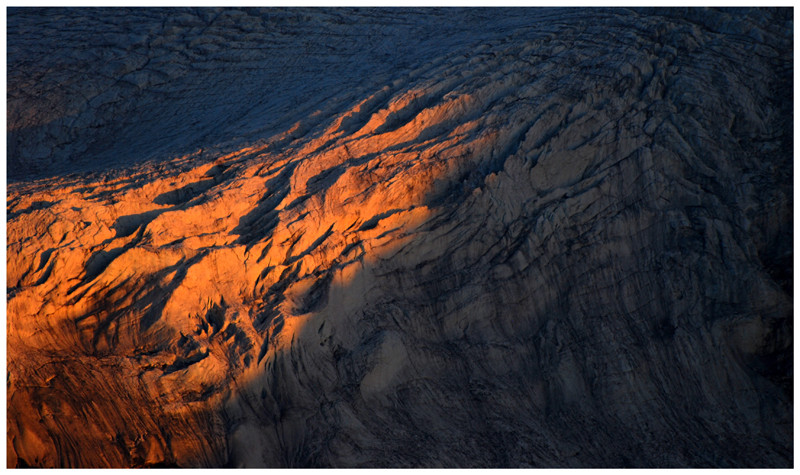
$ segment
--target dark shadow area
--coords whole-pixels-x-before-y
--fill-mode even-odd
[[[374,131],[375,135],[380,134],[393,132],[401,128],[412,121],[420,112],[440,102],[445,93],[450,91],[445,87],[444,90],[437,90],[433,92],[426,93],[422,93],[417,97],[412,98],[407,105],[387,116],[383,124]]]
[[[120,216],[115,222],[112,228],[116,233],[116,238],[128,237],[139,229],[144,227],[164,212],[172,210],[168,208],[166,209],[159,209],[133,215]]]
[[[9,179],[20,180],[136,165],[149,160],[161,160],[171,154],[185,155],[209,144],[230,143],[231,137],[270,137],[286,129],[285,125],[307,120],[315,110],[323,108],[332,91],[344,101],[355,83],[362,89],[380,91],[386,84],[412,68],[422,54],[433,58],[471,41],[497,36],[497,30],[479,28],[486,20],[500,18],[503,30],[530,25],[531,17],[512,10],[454,9],[405,9],[391,10],[347,9],[320,11],[273,8],[227,10],[239,16],[222,15],[216,20],[207,19],[218,14],[209,9],[146,9],[92,10],[61,8],[39,10],[19,8],[8,10],[9,90],[20,92],[9,97]],[[369,118],[369,112],[380,106],[381,97],[362,105],[362,113],[342,125],[350,131]],[[237,36],[244,54],[223,53],[229,33]],[[337,41],[332,55],[331,39],[363,37],[375,54],[363,56],[363,41]],[[46,82],[28,80],[40,76],[69,87],[63,93],[44,88]],[[419,22],[436,21],[437,28],[419,28]],[[238,21],[258,26],[253,29],[240,28]],[[146,46],[157,41],[162,42],[159,51]],[[84,55],[87,43],[96,54]],[[129,64],[134,50],[137,67]],[[81,28],[65,28],[71,22]]]
[[[38,272],[39,271],[47,264],[54,251],[54,249],[49,249],[45,251],[41,254],[41,256],[40,261],[38,266],[34,272]]]
[[[269,180],[264,186],[267,190],[253,210],[242,218],[232,233],[238,235],[237,243],[245,244],[249,246],[270,235],[279,221],[278,212],[276,208],[290,192],[289,181],[297,163],[287,164],[277,176]]]
[[[363,102],[360,106],[359,111],[344,118],[336,132],[342,132],[346,135],[351,135],[357,132],[367,124],[374,114],[387,105],[393,91],[387,86],[378,92],[371,98]]]
[[[201,260],[206,256],[207,252],[203,251],[188,259],[182,259],[173,266],[168,267],[161,271],[159,275],[167,275],[173,271],[177,271],[175,275],[170,282],[165,288],[153,287],[145,290],[137,295],[136,302],[137,307],[147,310],[139,323],[141,332],[146,332],[149,328],[163,316],[163,310],[167,302],[166,297],[176,290],[184,279],[189,268]],[[156,282],[160,279],[156,278]]]
[[[193,183],[189,184],[183,187],[163,193],[156,197],[153,202],[160,205],[178,205],[186,203],[201,195],[217,183],[213,178],[209,178]]]
[[[46,209],[52,206],[55,202],[51,201],[42,200],[34,202],[29,206],[21,210],[7,213],[7,220],[12,220],[19,216],[33,212],[33,211]]]
[[[331,225],[326,231],[303,251],[293,256],[288,256],[283,265],[290,265],[301,259],[312,252],[329,237],[333,233],[333,229],[334,225]]]
[[[136,188],[141,185],[136,178],[131,178],[126,180],[121,180],[113,184],[112,187],[97,186],[75,188],[73,191],[77,193],[84,194],[91,193],[86,199],[101,201]]]
[[[353,157],[345,143],[344,147],[349,157],[347,160],[340,165],[326,169],[308,180],[306,184],[307,193],[311,195],[323,193],[329,188],[350,168],[359,166],[369,162],[379,155],[379,153],[373,153],[357,157]]]
[[[49,261],[49,264],[45,271],[42,275],[37,281],[34,285],[41,285],[49,279],[55,264],[55,259],[46,261],[44,258],[44,252],[41,265],[44,265],[44,263]],[[48,253],[48,257],[52,254],[52,250],[50,250],[45,252]]]
[[[85,268],[85,276],[81,285],[92,280],[103,272],[111,263],[115,259],[128,250],[134,247],[138,242],[134,240],[125,245],[108,251],[102,250],[95,253],[88,259]]]
[[[386,212],[378,214],[367,220],[361,225],[358,231],[364,231],[374,229],[378,224],[382,220],[397,213],[398,212],[405,211],[405,209],[393,209]]]

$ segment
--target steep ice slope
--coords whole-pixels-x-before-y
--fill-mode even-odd
[[[206,81],[164,80],[172,96],[147,111],[134,106],[148,88],[106,117],[90,101],[77,116],[104,124],[116,152],[161,159],[131,167],[12,183],[8,198],[8,453],[11,466],[790,466],[792,462],[791,210],[792,206],[791,13],[784,10],[712,11],[549,10],[421,12],[270,10],[217,15],[231,20],[219,29],[239,39],[246,18],[303,17],[286,31],[302,31],[309,23],[346,24],[323,41],[335,49],[359,28],[378,32],[404,18],[397,47],[461,28],[461,37],[415,54],[388,49],[383,75],[299,84],[294,105],[278,100],[253,107],[251,91]],[[104,134],[53,109],[57,118],[27,117],[30,130],[49,122],[56,132],[20,132],[9,144],[10,164],[32,173],[43,163],[65,166],[76,152],[85,166],[100,169],[110,156],[88,146]],[[44,20],[27,11],[9,14],[9,51],[23,59],[45,27],[103,22],[143,31],[150,20],[83,10]],[[212,65],[202,76],[225,83],[246,69],[243,62],[225,66],[204,50],[197,55]],[[10,102],[8,109],[44,111],[59,91]],[[313,78],[325,71],[313,58],[299,58],[291,77]],[[29,76],[41,63],[10,62],[9,77]],[[66,139],[64,149],[40,160],[34,146]],[[178,132],[174,146],[150,133],[160,124]],[[305,36],[290,33],[281,48],[300,48]],[[97,51],[124,49],[127,39],[113,38]],[[276,42],[280,36],[256,22],[253,31]],[[471,33],[463,18],[480,18],[481,31]],[[198,32],[199,44],[227,44]],[[262,71],[263,82],[275,81],[275,69]],[[268,42],[256,60],[273,58]],[[143,10],[139,14],[160,19],[166,12]],[[215,102],[228,112],[203,113]],[[29,88],[9,79],[9,91]],[[165,26],[179,15],[167,12]]]

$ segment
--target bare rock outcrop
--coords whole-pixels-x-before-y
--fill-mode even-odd
[[[113,10],[9,10],[9,174],[16,179],[8,188],[8,460],[10,466],[614,467],[792,467],[792,333],[792,10],[323,10]],[[89,173],[60,173],[73,165]],[[64,46],[47,56],[52,41]]]

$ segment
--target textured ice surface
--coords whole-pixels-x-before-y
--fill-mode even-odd
[[[792,460],[792,10],[391,9],[211,10],[10,9],[8,13],[8,310],[8,459],[11,466],[197,466],[788,467]]]

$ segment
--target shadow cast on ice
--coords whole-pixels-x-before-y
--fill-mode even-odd
[[[181,166],[147,165],[130,172],[136,180],[58,178],[10,185],[8,205],[8,458],[10,466],[96,467],[784,467],[792,465],[792,422],[791,167],[791,112],[782,97],[791,93],[791,35],[784,35],[786,10],[708,11],[590,11],[528,10],[536,25],[503,29],[469,49],[462,47],[398,72],[390,86],[330,99],[337,108],[310,115],[286,132],[224,155],[211,152],[180,158]],[[720,26],[736,29],[767,23],[760,40],[733,35]],[[736,37],[761,55],[741,54]]]

